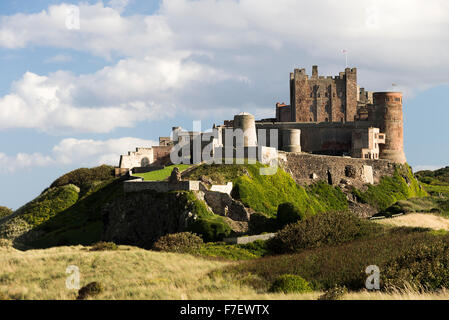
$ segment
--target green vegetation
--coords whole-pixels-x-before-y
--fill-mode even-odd
[[[449,166],[446,166],[446,167],[432,171],[431,170],[427,170],[419,171],[415,173],[416,176],[421,182],[432,185],[444,185],[449,186]]]
[[[41,248],[64,245],[75,245],[79,244],[86,245],[90,245],[100,241],[103,228],[101,213],[101,209],[104,204],[123,194],[122,182],[119,178],[98,183],[73,205],[42,224],[35,228],[36,231],[42,231],[42,235],[38,237],[30,243],[31,246]]]
[[[14,212],[9,208],[2,206],[0,206],[0,218],[2,218],[8,216]]]
[[[65,185],[72,184],[80,188],[80,197],[84,196],[88,191],[94,188],[98,184],[110,180],[114,178],[114,167],[105,165],[92,168],[80,168],[72,171],[62,176],[56,180],[51,184],[50,188],[60,187]]]
[[[350,212],[327,212],[318,214],[296,223],[287,225],[286,227],[278,232],[274,238],[268,240],[268,245],[271,252],[276,254],[297,252],[306,249],[334,245],[352,241],[358,239],[375,235],[382,231],[383,227],[369,221],[360,219]]]
[[[396,167],[394,174],[390,177],[383,177],[378,185],[368,185],[368,189],[363,192],[354,188],[353,193],[361,202],[370,204],[380,210],[384,210],[399,200],[404,200],[410,198],[427,196],[426,192],[419,184],[408,165]]]
[[[104,291],[103,285],[101,283],[97,282],[91,282],[79,290],[77,300],[84,300],[88,298],[96,296],[100,294]]]
[[[306,218],[304,213],[302,212],[291,203],[287,202],[288,203],[283,203],[278,206],[277,214],[276,219],[279,227],[282,227],[288,224],[297,222],[298,221],[303,220]]]
[[[405,252],[419,243],[430,248],[434,248],[449,240],[449,236],[433,235],[424,229],[414,228],[393,228],[374,236],[361,238],[335,246],[325,246],[312,249],[305,249],[298,253],[270,256],[254,260],[243,261],[237,265],[228,267],[223,271],[246,280],[251,274],[250,280],[247,280],[248,284],[260,290],[268,290],[275,279],[279,276],[286,274],[299,275],[308,281],[315,290],[324,290],[339,286],[344,286],[352,290],[359,290],[364,288],[366,277],[365,268],[370,265],[377,265],[382,270],[394,260],[404,256]],[[412,261],[412,265],[419,262],[419,257],[415,255],[416,259]],[[404,275],[403,279],[413,282],[412,278]],[[385,274],[389,278],[394,279],[393,274]],[[447,268],[447,263],[441,266]],[[388,278],[383,278],[384,284]]]
[[[317,184],[306,188],[297,185],[290,175],[286,173],[283,169],[279,168],[274,175],[260,175],[260,169],[268,166],[257,163],[258,164],[208,165],[201,165],[194,169],[186,175],[187,178],[196,180],[206,177],[215,183],[223,184],[229,181],[233,181],[234,185],[232,193],[233,197],[239,199],[248,207],[252,208],[254,211],[263,213],[272,218],[276,217],[279,204],[288,202],[293,204],[302,214],[308,214],[312,215],[318,212],[347,210],[347,204],[344,193],[337,187],[333,187],[321,181]]]
[[[101,241],[92,245],[92,247],[88,250],[93,251],[105,251],[118,250],[118,246],[115,243],[111,242],[107,242]]]
[[[259,256],[247,249],[238,245],[231,245],[223,243],[207,243],[203,246],[202,246],[198,253],[199,255],[217,258],[221,258],[231,260],[246,260],[258,258]]]
[[[300,276],[288,274],[284,274],[276,278],[272,285],[270,289],[271,292],[281,292],[285,293],[300,292],[308,292],[312,291],[312,289],[307,281]]]
[[[77,202],[79,195],[80,189],[76,186],[72,184],[68,184],[60,187],[53,187],[48,189],[35,199],[17,210],[16,213],[18,215],[32,227],[38,226],[60,213],[69,208]]]
[[[153,246],[153,250],[160,251],[182,253],[197,253],[204,244],[202,238],[192,233],[188,232],[180,232],[182,233],[168,234],[159,238],[157,242],[155,242]]]
[[[412,198],[405,200],[401,200],[395,203],[378,214],[380,216],[384,216],[389,217],[395,214],[404,213],[432,213],[441,215],[449,218],[449,199],[442,198],[436,197],[426,197],[424,198]]]
[[[184,170],[190,167],[192,165],[180,164],[178,165],[173,165],[167,166],[163,169],[153,171],[144,173],[136,173],[132,175],[136,176],[141,177],[145,180],[150,181],[159,181],[167,179],[171,174],[173,169],[176,167],[182,172]]]

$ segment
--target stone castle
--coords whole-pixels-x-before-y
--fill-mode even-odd
[[[347,68],[337,76],[318,76],[318,66],[313,66],[311,76],[307,75],[305,69],[295,69],[290,75],[290,104],[277,103],[274,118],[255,121],[254,116],[244,112],[235,116],[233,120],[225,120],[223,124],[213,127],[212,133],[185,131],[178,127],[173,127],[173,137],[160,137],[158,146],[146,148],[138,148],[133,152],[121,156],[117,175],[130,171],[145,171],[147,167],[162,165],[170,163],[170,152],[178,145],[192,140],[197,134],[202,138],[201,149],[206,148],[206,144],[212,145],[211,154],[218,153],[222,156],[227,152],[224,148],[226,139],[234,139],[234,147],[240,144],[231,133],[236,129],[241,129],[244,133],[242,145],[245,149],[245,156],[249,153],[257,153],[259,161],[267,163],[273,156],[272,139],[276,139],[276,149],[288,153],[303,153],[357,158],[367,160],[384,160],[395,163],[405,163],[406,159],[403,148],[403,131],[402,92],[374,92],[366,91],[357,85],[357,68]],[[189,158],[190,162],[198,163],[204,159]],[[272,136],[270,132],[277,129],[278,135]]]

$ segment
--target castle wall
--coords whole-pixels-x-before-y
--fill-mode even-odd
[[[292,176],[297,183],[303,185],[312,183],[321,180],[323,180],[333,185],[337,185],[342,183],[352,185],[360,188],[366,183],[378,183],[383,176],[394,174],[395,163],[387,160],[372,160],[355,158],[318,155],[313,155],[301,153],[286,153],[280,152],[281,158],[285,159],[280,163]]]
[[[364,130],[368,130],[371,124],[365,120],[364,122],[340,123],[310,123],[288,122],[279,123],[257,122],[256,125],[257,130],[264,129],[266,130],[266,137],[267,145],[270,145],[269,135],[270,135],[269,129],[275,129],[279,130],[278,141],[280,150],[284,150],[284,143],[282,137],[282,131],[289,129],[299,129],[300,131],[301,151],[305,152],[338,155],[347,154],[351,154],[352,138],[352,132],[357,129]]]

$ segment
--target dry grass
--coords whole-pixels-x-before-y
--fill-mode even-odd
[[[188,255],[156,252],[121,245],[117,251],[89,251],[88,247],[78,246],[74,247],[60,247],[42,250],[32,250],[24,252],[9,248],[0,247],[0,299],[76,299],[77,290],[68,290],[65,285],[68,274],[64,273],[68,265],[77,265],[81,272],[81,286],[94,281],[100,282],[105,290],[94,299],[184,299],[205,300],[209,299],[252,300],[276,299],[291,300],[316,300],[323,292],[295,294],[274,294],[261,292],[232,280],[229,275],[221,275],[215,272],[213,277],[207,276],[210,272],[236,262],[204,259]],[[449,299],[449,291],[443,290],[437,293],[420,293],[409,289],[390,293],[361,291],[348,293],[342,298],[349,300],[366,300]]]
[[[9,248],[0,248],[0,299],[75,299],[77,294],[76,290],[67,290],[65,284],[67,276],[65,272],[69,265],[77,265],[81,272],[81,286],[94,281],[102,283],[105,291],[94,298],[101,299],[220,299],[316,299],[321,293],[295,294],[276,294],[260,293],[253,289],[229,280],[229,277],[217,275],[212,278],[208,276],[211,271],[228,265],[233,262],[207,260],[187,255],[168,253],[154,252],[132,247],[122,246],[116,251],[88,251],[87,247],[78,246],[74,247],[60,247],[41,250],[32,250],[24,252]]]
[[[374,220],[375,222],[386,225],[399,226],[415,227],[419,227],[428,228],[436,230],[444,230],[449,231],[449,219],[439,216],[431,214],[417,213],[408,214],[396,217],[379,220]]]
[[[411,289],[405,290],[396,290],[389,293],[376,291],[374,292],[372,291],[350,292],[343,297],[343,300],[449,300],[449,291],[445,289],[438,292],[429,292],[421,293]]]

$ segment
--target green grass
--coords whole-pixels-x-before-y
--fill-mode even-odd
[[[77,202],[80,192],[79,188],[72,184],[59,187],[55,187],[48,189],[35,199],[17,210],[16,213],[18,215],[32,227],[36,227],[69,208]]]
[[[354,188],[352,193],[362,202],[367,203],[375,207],[380,210],[384,210],[399,200],[403,200],[416,197],[424,197],[428,195],[426,191],[421,186],[411,171],[410,167],[407,165],[399,166],[395,169],[393,176],[386,176],[382,178],[379,184],[375,185],[368,185],[368,189],[364,192]]]
[[[278,205],[287,202],[291,202],[302,212],[312,215],[318,212],[347,210],[348,207],[345,196],[342,191],[338,188],[333,187],[324,182],[320,182],[315,185],[305,188],[297,185],[295,181],[280,167],[274,175],[260,175],[260,169],[267,166],[265,166],[259,163],[255,164],[205,165],[199,166],[186,175],[187,179],[197,180],[204,176],[210,179],[215,183],[223,184],[232,181],[234,184],[232,195],[243,202],[247,206],[257,212],[261,212],[272,218],[276,217]]]
[[[266,241],[258,240],[251,243],[245,244],[227,244],[223,242],[217,242],[205,243],[201,248],[198,253],[199,255],[208,257],[221,258],[231,260],[243,260],[256,259],[261,257],[268,253],[266,246]]]
[[[30,245],[40,248],[45,248],[58,245],[78,245],[76,244],[88,245],[100,241],[103,227],[101,212],[101,207],[106,203],[123,194],[122,180],[118,179],[113,179],[99,184],[90,190],[72,206],[61,212],[36,228],[37,231],[42,231],[43,235],[34,240]]]
[[[144,173],[138,173],[132,174],[135,176],[142,177],[144,180],[149,181],[159,181],[167,179],[171,174],[172,170],[176,167],[181,171],[182,171],[190,167],[192,165],[180,164],[178,165],[172,165],[168,166],[163,169],[153,171]]]

